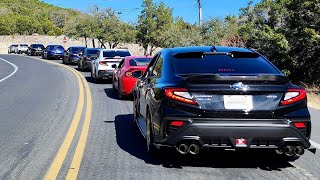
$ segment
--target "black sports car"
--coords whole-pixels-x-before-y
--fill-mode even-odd
[[[164,49],[155,55],[144,74],[138,71],[133,73],[133,77],[140,77],[136,84],[133,94],[134,98],[133,106],[134,112],[134,120],[145,137],[148,151],[153,151],[163,146],[175,147],[180,154],[197,154],[203,148],[243,150],[259,150],[263,149],[275,151],[283,157],[290,159],[294,157],[294,160],[305,152],[310,146],[311,123],[307,103],[306,91],[302,88],[291,83],[282,72],[263,56],[255,51],[243,48],[211,46],[213,47],[189,47]]]
[[[42,55],[42,53],[45,48],[43,44],[31,44],[28,48],[27,55],[33,56],[36,55]]]

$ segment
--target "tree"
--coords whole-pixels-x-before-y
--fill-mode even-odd
[[[165,45],[163,40],[163,36],[167,30],[172,26],[173,20],[172,13],[170,8],[165,6],[162,2],[158,5],[151,0],[144,0],[142,5],[143,9],[140,14],[138,18],[138,24],[136,28],[137,30],[137,41],[144,49],[144,54],[152,54],[154,50],[158,47],[164,47]]]

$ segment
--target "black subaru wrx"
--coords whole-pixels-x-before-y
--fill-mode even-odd
[[[216,149],[248,150],[261,149],[272,150],[283,157],[295,159],[304,153],[304,150],[310,148],[311,121],[307,105],[306,90],[291,83],[281,71],[262,55],[255,51],[243,48],[212,46],[206,47],[184,47],[163,49],[155,55],[144,74],[140,71],[133,72],[133,77],[139,77],[133,92],[134,99],[133,103],[134,117],[135,122],[146,139],[147,149],[150,153],[162,146],[174,147],[180,154],[198,154],[201,149],[209,148]]]

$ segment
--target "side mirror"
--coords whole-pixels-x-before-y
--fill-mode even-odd
[[[135,71],[132,73],[132,77],[137,78],[138,78],[142,77],[143,73],[143,71],[139,70],[141,71]]]
[[[113,68],[117,68],[117,65],[116,64],[112,64],[111,68],[112,67]]]

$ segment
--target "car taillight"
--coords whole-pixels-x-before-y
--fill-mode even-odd
[[[183,88],[167,88],[166,87],[165,92],[166,97],[167,97],[174,100],[185,103],[195,105],[196,103],[192,98],[187,89]]]
[[[294,122],[294,126],[299,129],[304,128],[306,128],[306,124],[303,122]]]
[[[303,89],[288,89],[288,90],[285,95],[284,99],[281,101],[281,105],[287,105],[295,103],[302,100],[306,98],[306,91]]]
[[[184,122],[182,121],[171,121],[170,126],[180,127],[183,126]]]
[[[127,71],[125,74],[126,77],[131,77],[132,76],[132,72],[131,71]]]
[[[99,64],[104,66],[108,66],[107,62],[105,61],[99,61]]]

